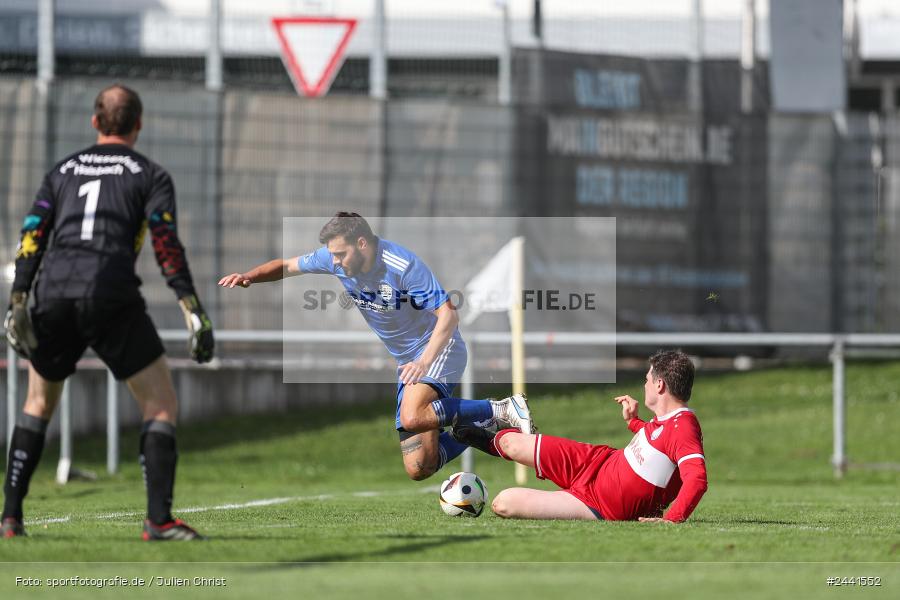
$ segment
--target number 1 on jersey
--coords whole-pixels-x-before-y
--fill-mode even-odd
[[[80,186],[78,193],[78,197],[87,196],[85,207],[81,233],[81,240],[91,240],[93,236],[93,231],[101,184],[100,179],[87,182]]]

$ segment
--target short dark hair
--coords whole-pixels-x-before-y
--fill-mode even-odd
[[[652,370],[652,376],[654,380],[662,379],[670,393],[677,398],[685,402],[690,400],[695,371],[693,363],[687,355],[680,351],[659,351],[648,359]]]
[[[361,236],[372,244],[377,239],[367,221],[357,213],[341,211],[335,214],[325,225],[321,230],[319,236],[319,242],[326,245],[330,240],[340,236],[344,238],[346,241],[355,243]]]
[[[133,132],[142,114],[142,104],[139,96],[134,90],[119,84],[114,84],[100,91],[95,100],[94,107],[94,113],[97,119],[98,129],[103,135],[127,135]]]

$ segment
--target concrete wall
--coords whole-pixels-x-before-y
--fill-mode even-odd
[[[769,282],[769,329],[773,331],[804,331],[883,332],[896,329],[896,325],[884,329],[888,322],[896,323],[891,306],[899,289],[893,286],[887,296],[880,291],[883,279],[893,280],[895,271],[879,257],[889,260],[891,251],[882,251],[882,244],[893,245],[892,237],[882,223],[896,214],[889,201],[897,188],[888,181],[890,167],[879,185],[873,161],[886,156],[888,161],[898,158],[897,131],[887,131],[887,138],[877,116],[858,114],[831,116],[773,114],[769,120]],[[886,197],[889,204],[880,207]]]
[[[877,319],[878,326],[884,331],[897,331],[900,327],[900,116],[887,119],[884,127],[885,137],[885,164],[879,175],[880,182],[879,209],[877,222],[878,238],[877,258],[880,265],[878,283],[876,290],[878,304],[880,308]]]
[[[835,133],[830,117],[801,117],[774,115],[769,119],[769,258],[769,311],[768,324],[771,331],[826,331],[831,327],[832,297],[831,241],[833,185],[831,174],[835,150]]]

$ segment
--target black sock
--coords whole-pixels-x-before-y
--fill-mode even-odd
[[[23,502],[28,492],[31,478],[40,460],[43,448],[48,421],[23,413],[14,429],[9,450],[4,488],[5,499],[2,519],[13,518],[23,521]]]
[[[148,519],[155,524],[163,524],[173,520],[171,513],[177,456],[175,433],[175,426],[168,422],[152,420],[143,423],[140,441],[140,462],[143,472],[148,499]]]

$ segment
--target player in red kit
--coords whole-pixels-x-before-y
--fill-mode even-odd
[[[596,519],[683,522],[689,517],[708,488],[700,425],[693,411],[687,407],[694,378],[694,368],[689,358],[681,352],[665,351],[651,357],[644,388],[645,406],[656,415],[651,421],[638,419],[638,402],[629,396],[616,397],[628,427],[636,435],[623,450],[603,445],[593,445],[541,434],[524,434],[512,429],[500,431],[486,446],[488,450],[510,460],[535,468],[537,478],[553,480],[563,491],[547,491],[525,488],[504,489],[494,500],[491,507],[497,515],[507,518],[546,519]]]

